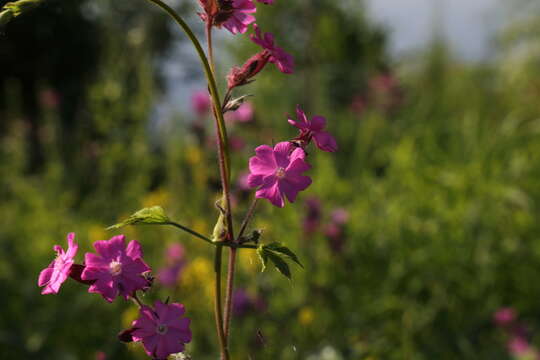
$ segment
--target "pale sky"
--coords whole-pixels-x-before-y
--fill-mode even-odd
[[[433,29],[437,28],[445,35],[456,54],[466,59],[478,59],[486,56],[489,52],[489,42],[493,32],[501,27],[504,12],[501,0],[365,0],[369,12],[373,20],[386,26],[390,31],[390,45],[393,53],[397,54],[421,48],[432,39]],[[506,6],[510,2],[506,0]]]

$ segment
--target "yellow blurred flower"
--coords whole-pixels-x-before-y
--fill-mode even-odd
[[[300,311],[298,315],[298,319],[299,323],[305,326],[312,324],[314,320],[315,315],[313,309],[310,307],[303,307]]]
[[[145,207],[157,206],[158,205],[163,207],[167,206],[170,200],[170,193],[164,189],[158,189],[154,191],[149,193],[143,198],[142,202],[142,206]]]
[[[213,264],[208,260],[202,257],[197,257],[185,267],[181,280],[182,285],[190,289],[191,292],[202,291],[204,296],[205,296],[209,299],[213,297],[214,287],[213,288],[214,277]]]

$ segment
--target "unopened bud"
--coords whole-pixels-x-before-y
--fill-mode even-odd
[[[228,101],[225,107],[224,108],[224,113],[231,111],[235,111],[245,102],[248,97],[252,96],[254,95],[244,95],[237,98]]]
[[[257,53],[247,60],[241,68],[237,67],[233,67],[227,76],[227,81],[229,90],[235,87],[245,85],[254,80],[250,80],[263,69],[268,62],[271,55],[268,50],[264,50],[264,51]]]

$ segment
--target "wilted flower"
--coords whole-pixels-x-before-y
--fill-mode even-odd
[[[68,278],[70,270],[74,262],[74,258],[78,249],[78,244],[74,242],[75,233],[70,233],[67,235],[68,245],[68,250],[64,251],[59,245],[56,245],[52,248],[56,251],[57,255],[56,259],[51,262],[48,267],[41,271],[38,281],[38,286],[43,287],[41,294],[59,293],[58,292],[63,282]]]
[[[297,106],[297,121],[288,118],[288,122],[300,130],[300,135],[295,139],[306,143],[306,144],[310,142],[312,138],[314,139],[316,144],[322,151],[333,152],[337,151],[337,143],[333,136],[324,130],[326,123],[326,119],[321,116],[314,116],[310,122],[305,114],[299,106]]]
[[[184,344],[190,342],[193,337],[189,328],[190,322],[189,318],[182,317],[185,311],[184,306],[178,303],[165,304],[158,300],[154,303],[155,310],[147,306],[143,306],[140,310],[139,318],[132,323],[132,327],[131,335],[134,341],[141,341],[147,354],[153,358],[159,360],[164,360],[171,354],[184,351]]]
[[[235,66],[232,68],[227,76],[227,84],[229,90],[239,86],[245,85],[251,82],[253,77],[259,73],[266,65],[270,58],[270,52],[265,50],[254,55],[247,60],[242,67]]]
[[[271,55],[269,61],[273,63],[278,67],[281,72],[288,74],[292,73],[294,70],[294,60],[292,56],[284,51],[283,49],[275,45],[274,41],[274,37],[272,33],[266,33],[262,34],[260,29],[255,23],[254,25],[255,35],[251,33],[250,37],[253,42],[259,45],[264,49],[269,51]]]
[[[284,207],[284,197],[286,196],[290,202],[294,202],[299,191],[305,190],[311,183],[311,178],[302,175],[302,173],[310,169],[310,165],[305,160],[305,154],[304,150],[300,148],[296,148],[291,152],[292,146],[290,142],[279,142],[273,149],[267,145],[258,146],[255,150],[256,156],[250,158],[249,164],[250,174],[248,181],[250,187],[258,187],[256,194],[256,198],[266,198],[274,205],[280,207]]]
[[[143,254],[140,244],[135,240],[130,241],[126,248],[124,235],[113,236],[110,240],[102,240],[94,242],[94,246],[98,254],[90,253],[85,253],[85,268],[80,277],[84,280],[95,280],[94,284],[90,286],[89,292],[98,293],[102,295],[107,301],[112,302],[117,295],[123,296],[127,299],[134,291],[146,289],[149,283],[142,274],[151,270],[142,259]]]

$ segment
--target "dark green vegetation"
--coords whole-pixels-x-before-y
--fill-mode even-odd
[[[507,359],[503,339],[491,320],[493,312],[503,305],[516,306],[533,331],[540,326],[540,284],[535,279],[540,270],[540,220],[537,212],[540,200],[540,54],[538,18],[520,22],[501,35],[499,56],[484,64],[461,64],[438,43],[425,53],[392,65],[385,55],[385,34],[367,23],[360,10],[341,9],[323,0],[292,6],[261,7],[260,26],[275,33],[278,43],[297,57],[297,73],[286,77],[270,66],[245,92],[255,93],[256,125],[236,125],[230,134],[243,136],[248,145],[245,151],[233,153],[233,177],[244,171],[253,146],[295,136],[284,115],[293,113],[297,102],[310,114],[324,114],[341,147],[336,155],[311,152],[313,186],[281,210],[261,201],[254,225],[264,229],[263,241],[282,241],[297,253],[305,269],[294,267],[292,284],[271,268],[261,275],[256,253],[242,249],[237,285],[265,298],[268,309],[233,319],[233,358],[237,359],[304,359],[330,345],[345,359]],[[208,141],[201,145],[190,131],[188,115],[176,118],[157,130],[150,114],[162,90],[159,60],[170,44],[169,21],[144,3],[92,7],[89,1],[80,7],[60,0],[10,24],[0,38],[0,300],[0,359],[93,359],[99,349],[114,359],[144,358],[138,348],[120,345],[114,336],[135,317],[132,305],[119,300],[111,305],[79,284],[67,282],[58,295],[39,296],[37,274],[52,260],[54,243],[64,246],[66,233],[75,231],[83,252],[90,250],[91,242],[117,234],[103,230],[143,206],[163,205],[170,217],[209,236],[217,214],[212,206],[219,193],[215,150]],[[196,360],[215,359],[217,350],[211,307],[212,279],[211,251],[199,241],[173,229],[142,227],[125,229],[128,238],[137,238],[143,245],[149,265],[157,269],[162,264],[164,246],[178,240],[185,244],[188,264],[175,291],[157,287],[147,296],[173,299],[185,303],[195,339],[188,348]],[[307,236],[302,231],[306,199],[315,196],[322,200],[324,224],[334,208],[343,207],[350,213],[342,252],[335,252],[322,232]],[[239,64],[257,47],[244,38],[231,45]],[[238,193],[238,210],[248,209],[247,196]],[[61,95],[56,105],[51,90]]]

